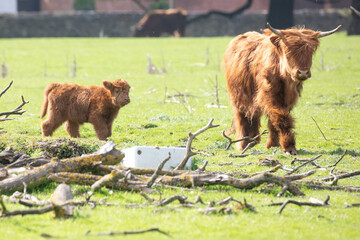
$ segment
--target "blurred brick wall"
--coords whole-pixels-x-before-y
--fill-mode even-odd
[[[135,3],[131,0],[96,0],[95,4],[95,8],[97,12],[112,12],[127,13],[131,12],[136,13],[144,13],[144,10],[143,10]],[[156,1],[154,0],[142,0],[141,3],[147,8],[149,8],[150,4]]]

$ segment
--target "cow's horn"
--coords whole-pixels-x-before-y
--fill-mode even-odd
[[[336,32],[342,25],[339,25],[338,27],[330,31],[325,32],[321,32],[316,36],[319,38],[327,36],[332,34]]]
[[[282,36],[283,36],[283,35],[280,30],[274,28],[268,23],[267,22],[267,27],[274,33],[277,35]]]
[[[356,10],[353,6],[350,6],[351,9],[356,15],[360,16],[360,11]]]

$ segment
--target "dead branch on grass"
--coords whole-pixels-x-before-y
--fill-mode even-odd
[[[151,228],[149,229],[136,231],[132,231],[114,232],[108,232],[98,233],[90,234],[90,231],[89,231],[84,235],[87,236],[111,236],[124,235],[128,235],[141,234],[151,232],[158,232],[166,236],[171,237],[170,234],[167,233],[163,231],[158,228]]]
[[[330,196],[326,196],[328,197],[324,200],[326,201],[322,201],[315,199],[309,199],[312,201],[308,202],[301,202],[289,199],[290,200],[287,200],[282,204],[280,209],[278,213],[281,214],[285,207],[289,204],[294,204],[298,206],[305,206],[318,207],[322,207],[329,206],[329,204]]]
[[[314,162],[314,161],[322,156],[320,153],[319,155],[315,157],[310,159],[297,167],[289,172],[288,171],[287,175],[291,175],[293,173],[297,171],[301,168],[310,163]]]
[[[322,135],[325,140],[325,141],[329,141],[328,140],[325,136],[323,132],[320,128],[315,119],[311,116],[312,119],[315,123],[319,131],[320,131]]]
[[[313,165],[318,168],[325,168],[336,167],[339,162],[343,159],[347,152],[347,150],[345,150],[343,154],[341,156],[335,163],[330,165],[322,166],[317,163],[313,162],[309,162]],[[291,161],[291,165],[292,165],[296,162],[306,162],[313,159],[313,158],[309,159],[303,159],[295,158]],[[319,155],[314,158],[317,158],[318,158],[322,155]]]
[[[360,192],[360,187],[343,185],[344,186],[337,185],[339,186],[332,186],[327,184],[325,185],[324,183],[320,182],[316,182],[312,181],[308,182],[302,182],[304,181],[296,183],[294,184],[299,187],[305,187],[310,189],[321,190],[341,191],[352,192]]]
[[[177,170],[182,170],[185,166],[189,158],[199,153],[195,152],[194,153],[191,149],[191,145],[193,140],[200,134],[211,128],[214,128],[220,126],[218,125],[213,125],[214,118],[211,118],[208,124],[204,127],[200,129],[193,134],[190,131],[189,133],[188,142],[187,140],[186,149],[186,154],[184,158],[180,164],[174,169]]]
[[[224,129],[222,132],[222,134],[229,142],[225,150],[229,150],[232,144],[242,141],[246,141],[245,140],[249,141],[249,142],[248,146],[244,149],[240,155],[244,154],[246,150],[250,149],[251,147],[255,145],[257,139],[261,136],[268,133],[268,132],[269,131],[265,130],[261,133],[252,138],[251,138],[247,136],[243,138],[235,140],[233,140],[229,137],[226,134]]]
[[[51,173],[68,172],[90,172],[97,164],[101,163],[105,165],[109,165],[118,164],[124,158],[124,154],[120,151],[115,149],[115,144],[108,142],[96,153],[79,157],[71,158],[60,160],[54,159],[49,163],[39,167],[34,168],[22,174],[18,175],[14,177],[8,178],[0,182],[0,192],[9,192],[19,190],[23,190],[24,186],[23,183],[26,183],[27,186],[32,187],[36,186],[47,181],[48,177]]]
[[[169,152],[167,157],[159,164],[156,170],[150,179],[147,184],[148,189],[149,188],[153,187],[155,181],[159,175],[160,172],[163,168],[166,162],[170,160],[171,156],[170,152]]]
[[[279,196],[281,196],[285,191],[289,191],[291,193],[296,196],[301,196],[305,194],[302,192],[290,181],[292,178],[283,177],[277,176],[267,172],[263,172],[263,173],[248,177],[249,178],[239,179],[226,174],[215,173],[211,174],[198,174],[184,173],[183,175],[175,176],[165,176],[161,178],[160,183],[167,185],[189,187],[197,186],[200,187],[210,185],[222,185],[229,186],[240,189],[251,189],[261,185],[265,183],[273,183],[282,187],[283,189]],[[298,177],[298,179],[308,176],[309,175],[303,175]]]
[[[335,175],[327,177],[320,179],[322,181],[331,181],[335,179],[335,178],[340,179],[348,178],[351,177],[360,175],[360,170],[351,172],[347,173],[343,173],[338,175]]]
[[[22,108],[24,105],[30,103],[27,101],[25,101],[23,96],[21,96],[22,102],[21,104],[14,109],[10,111],[6,112],[2,112],[1,111],[0,116],[6,116],[2,118],[0,118],[0,123],[1,121],[12,120],[12,119],[7,118],[11,115],[21,115],[26,112]],[[5,94],[12,85],[13,83],[13,81],[11,81],[9,85],[0,93],[0,99],[4,93]]]

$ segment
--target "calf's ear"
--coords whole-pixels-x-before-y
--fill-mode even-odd
[[[103,82],[103,86],[107,89],[111,91],[113,89],[113,85],[110,81],[104,80]]]

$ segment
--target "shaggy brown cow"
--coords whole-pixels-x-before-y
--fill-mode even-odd
[[[328,32],[317,32],[312,30],[295,28],[284,30],[273,29],[269,24],[262,34],[255,32],[248,32],[233,39],[229,44],[224,56],[223,62],[227,84],[234,115],[233,122],[238,140],[246,136],[253,137],[259,134],[261,116],[265,113],[269,117],[268,124],[270,135],[265,148],[280,146],[286,154],[296,154],[294,129],[294,121],[290,114],[300,95],[304,81],[311,76],[312,57],[319,44],[319,38],[329,35],[337,31],[340,27]],[[240,150],[246,147],[249,141],[237,142],[236,148]]]
[[[159,37],[162,33],[166,33],[172,35],[176,37],[181,37],[185,36],[185,32],[187,12],[185,10],[177,9],[170,9],[166,10],[156,10],[149,13],[143,17],[135,27],[133,33],[133,37]]]
[[[62,123],[66,121],[65,127],[68,134],[72,137],[80,137],[79,125],[88,122],[93,124],[98,138],[104,140],[111,136],[112,123],[117,115],[120,108],[124,106],[130,102],[129,95],[130,86],[124,79],[119,79],[113,82],[103,80],[103,86],[81,86],[71,83],[52,83],[47,86],[44,92],[44,101],[41,112],[41,118],[43,118],[48,110],[48,117],[41,125],[42,132],[43,136],[50,136]]]

